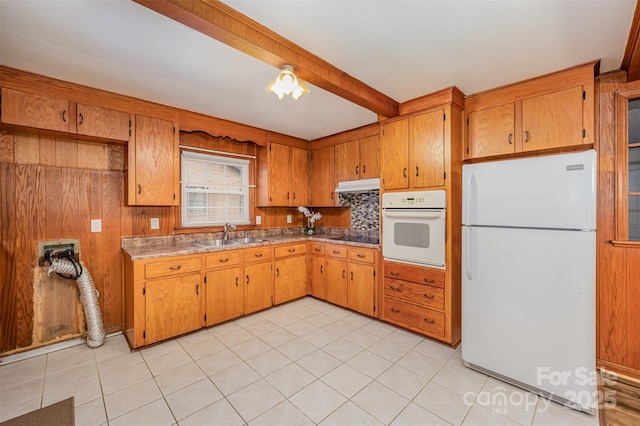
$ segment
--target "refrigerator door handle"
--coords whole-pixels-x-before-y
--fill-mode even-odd
[[[465,191],[465,199],[463,223],[467,225],[472,225],[476,219],[475,209],[477,208],[477,183],[474,172],[470,172],[467,179]]]
[[[472,241],[471,241],[473,229],[465,226],[463,229],[464,253],[464,261],[465,275],[469,281],[473,281],[473,275],[472,261],[473,263],[472,254]]]

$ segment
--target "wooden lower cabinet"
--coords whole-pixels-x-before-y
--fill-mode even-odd
[[[381,318],[386,321],[442,341],[449,344],[458,344],[451,339],[451,314],[447,312],[445,271],[411,265],[392,262],[384,262],[384,278],[382,295],[383,305]]]
[[[264,246],[251,249],[245,249],[243,252],[243,258],[245,263],[243,273],[245,292],[245,309],[244,313],[248,314],[269,308],[273,305],[274,278],[273,275],[273,248],[269,246]]]
[[[206,294],[205,321],[207,326],[213,325],[219,323],[244,315],[244,286],[242,280],[242,267],[240,263],[241,256],[239,251],[230,251],[205,255],[205,264],[207,268],[215,268],[207,271],[205,276]]]
[[[199,272],[186,275],[181,275],[154,280],[150,280],[145,283],[146,292],[145,297],[146,344],[153,343],[201,328],[203,324],[203,317],[201,313],[200,291],[204,292]]]
[[[325,281],[324,277],[325,267],[324,244],[310,241],[308,253],[309,253],[308,260],[309,264],[308,269],[308,278],[309,282],[308,284],[307,293],[317,298],[321,299],[325,299]]]
[[[349,267],[348,300],[347,307],[353,310],[369,316],[376,316],[376,302],[377,274],[376,269],[377,251],[363,248],[349,248]]]
[[[279,304],[303,297],[307,294],[306,288],[307,274],[306,243],[277,246],[274,251],[275,255],[274,268],[275,268],[274,289],[274,304]]]

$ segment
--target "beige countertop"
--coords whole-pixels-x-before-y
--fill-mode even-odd
[[[123,252],[129,255],[133,261],[175,256],[194,255],[215,252],[244,249],[254,247],[311,241],[330,243],[361,247],[379,249],[379,244],[372,244],[360,242],[337,240],[342,235],[338,234],[318,234],[309,236],[304,234],[288,234],[290,235],[266,236],[256,236],[264,241],[252,243],[233,244],[213,247],[202,247],[196,244],[197,239],[180,240],[172,237],[153,237],[129,239],[123,240],[122,248]],[[211,239],[209,238],[201,238],[200,240]]]

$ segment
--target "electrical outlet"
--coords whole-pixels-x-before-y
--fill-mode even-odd
[[[151,218],[150,221],[150,227],[152,230],[156,230],[160,228],[159,222],[159,218]]]
[[[287,223],[292,223],[292,215],[287,215]]]
[[[262,221],[261,216],[257,215],[255,219],[256,225],[261,225],[262,223]]]
[[[91,222],[91,232],[93,233],[97,233],[102,232],[102,224],[101,219],[92,219]]]

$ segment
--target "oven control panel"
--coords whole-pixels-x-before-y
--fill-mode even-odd
[[[435,190],[433,191],[391,192],[393,193],[386,192],[383,194],[382,201],[382,208],[446,208],[446,191],[442,190]]]

